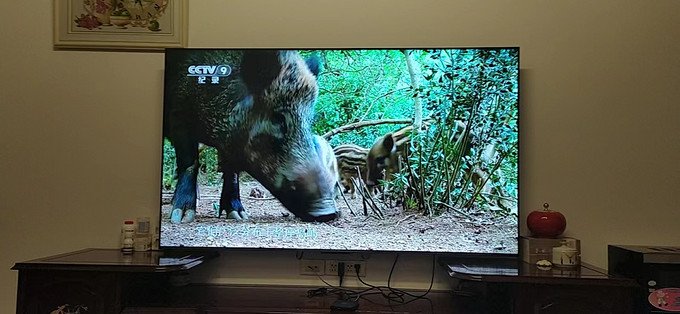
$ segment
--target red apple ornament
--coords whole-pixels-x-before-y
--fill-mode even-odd
[[[541,238],[553,238],[558,236],[563,233],[566,227],[566,219],[560,212],[548,210],[549,204],[546,203],[542,206],[545,208],[541,211],[532,211],[527,217],[527,226],[534,236]]]

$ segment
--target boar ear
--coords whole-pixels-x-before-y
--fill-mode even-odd
[[[274,50],[249,50],[244,53],[241,65],[241,76],[249,91],[253,94],[258,94],[271,84],[274,79],[278,76],[281,70],[281,65],[279,59],[278,52]]]
[[[387,133],[384,137],[382,145],[388,150],[386,151],[392,151],[392,149],[394,145],[394,141],[392,135],[392,133]]]
[[[313,74],[314,76],[318,76],[318,75],[320,71],[320,63],[319,58],[315,55],[310,57],[305,60],[307,65],[309,69]]]

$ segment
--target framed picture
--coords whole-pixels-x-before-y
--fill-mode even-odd
[[[187,0],[55,0],[54,33],[54,47],[59,48],[95,48],[118,49],[162,49],[168,47],[186,47],[187,41]]]

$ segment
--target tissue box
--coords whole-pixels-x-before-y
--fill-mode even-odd
[[[568,237],[554,238],[541,238],[522,236],[520,239],[520,245],[522,260],[528,263],[534,264],[538,261],[544,259],[552,262],[553,257],[552,250],[554,247],[558,247],[565,244],[569,247],[577,249],[577,256],[580,256],[580,240]]]

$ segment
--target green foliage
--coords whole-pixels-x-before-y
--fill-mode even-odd
[[[397,50],[329,50],[306,52],[302,54],[316,54],[321,60],[323,69],[319,76],[319,82],[320,90],[318,102],[315,109],[316,117],[313,127],[313,133],[322,134],[331,130],[351,123],[370,120],[411,118],[413,104],[413,100],[410,89],[410,83],[403,53]],[[336,135],[331,140],[332,145],[351,143],[364,147],[370,147],[376,138],[402,126],[388,125],[383,125],[358,129],[351,132]]]
[[[219,161],[218,154],[216,149],[212,147],[206,147],[202,150],[199,150],[199,163],[200,165],[198,178],[198,182],[205,185],[216,185],[221,183],[221,172],[217,170],[219,170]]]
[[[199,163],[200,165],[198,177],[198,183],[205,185],[216,185],[221,183],[222,176],[219,170],[219,160],[217,154],[217,150],[211,147],[203,147],[203,145],[199,151]],[[162,188],[165,190],[174,190],[177,182],[176,165],[176,157],[174,148],[168,139],[164,139],[162,177]]]
[[[174,190],[176,186],[176,156],[174,148],[171,143],[168,139],[164,139],[163,144],[163,153],[162,176],[162,190]]]
[[[407,200],[403,203],[433,215],[450,209],[468,209],[490,206],[503,209],[496,214],[507,214],[516,211],[518,154],[517,65],[517,57],[510,51],[486,50],[444,51],[422,52],[421,62],[425,81],[419,95],[427,99],[427,109],[437,120],[434,127],[413,137],[409,151],[407,165],[396,178],[393,191]],[[464,130],[456,127],[462,123]]]

